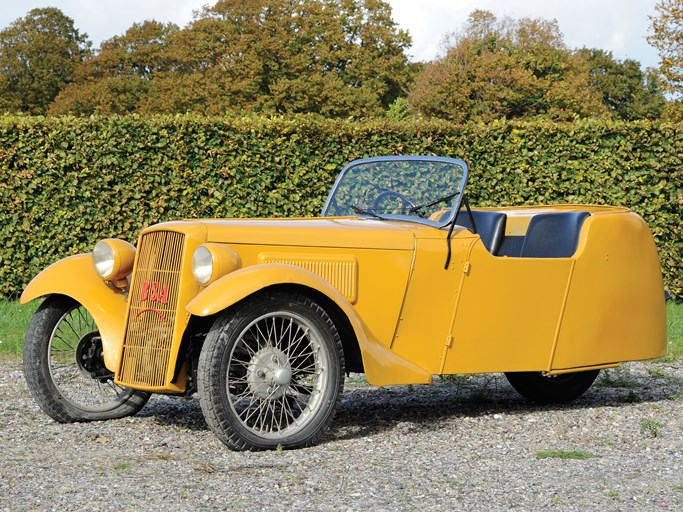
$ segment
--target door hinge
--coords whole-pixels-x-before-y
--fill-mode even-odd
[[[452,348],[453,343],[454,339],[452,335],[450,333],[447,337],[446,342],[446,347],[448,348]]]
[[[464,263],[463,272],[465,274],[469,273],[470,267],[470,265],[469,261]]]

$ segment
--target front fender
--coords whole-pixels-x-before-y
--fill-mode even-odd
[[[227,274],[210,285],[185,306],[187,311],[193,315],[204,317],[220,312],[252,294],[271,286],[286,284],[295,284],[309,288],[325,295],[339,307],[349,320],[359,343],[367,380],[371,385],[416,384],[430,384],[433,376],[417,365],[398,356],[374,337],[347,299],[329,283],[315,274],[302,268],[284,264],[262,264],[252,266]]]
[[[20,303],[24,304],[39,297],[52,294],[60,294],[68,296],[79,302],[89,311],[98,327],[103,345],[105,366],[111,371],[115,371],[124,334],[126,306],[125,296],[121,290],[103,281],[95,272],[91,254],[79,254],[55,262],[37,275],[21,294]]]

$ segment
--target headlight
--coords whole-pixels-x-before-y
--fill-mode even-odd
[[[93,250],[93,260],[96,272],[103,279],[109,281],[115,281],[123,279],[129,275],[132,271],[135,257],[135,248],[129,243],[123,240],[117,239],[106,239],[97,243]]]
[[[214,281],[228,273],[241,268],[241,260],[238,254],[234,250],[227,246],[218,244],[205,244],[198,247],[193,254],[192,263],[192,270],[194,277],[199,284],[204,286]]]
[[[213,272],[213,257],[210,251],[204,246],[200,246],[195,251],[192,260],[192,268],[193,274],[197,282],[202,285],[206,285],[211,279]]]

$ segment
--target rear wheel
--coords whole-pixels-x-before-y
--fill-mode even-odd
[[[92,317],[83,306],[71,298],[60,295],[52,295],[45,299],[30,322],[25,338],[23,357],[24,374],[30,391],[38,404],[44,412],[58,422],[70,422],[104,420],[124,417],[137,413],[147,402],[150,394],[119,386],[113,383],[113,374],[104,365],[102,342],[96,325]]]
[[[509,372],[504,374],[516,391],[529,400],[539,403],[562,403],[571,401],[579,397],[588,390],[597,377],[599,370],[591,370],[593,371],[576,372],[547,376],[540,372]]]
[[[199,360],[197,381],[201,407],[211,430],[232,450],[264,450],[278,447],[293,448],[308,446],[316,442],[333,417],[339,402],[343,386],[344,363],[342,346],[336,327],[324,310],[312,300],[297,294],[274,293],[257,297],[219,317],[206,338]]]

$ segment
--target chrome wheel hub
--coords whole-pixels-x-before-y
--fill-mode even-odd
[[[254,354],[247,370],[247,382],[252,394],[261,399],[276,400],[281,398],[285,393],[291,382],[292,376],[292,371],[289,359],[285,353],[281,350],[273,347],[267,347]]]

